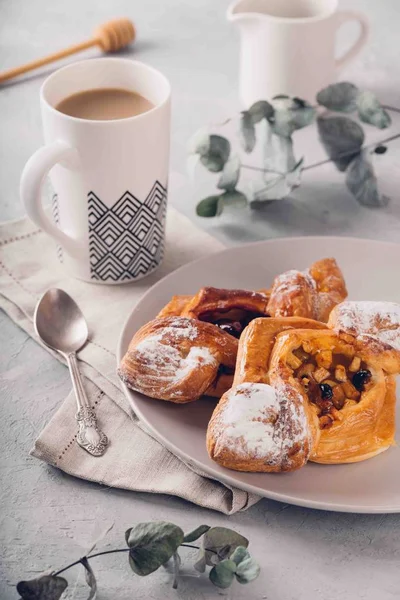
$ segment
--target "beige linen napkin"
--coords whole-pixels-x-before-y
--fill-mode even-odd
[[[144,292],[157,281],[181,265],[219,250],[221,246],[219,242],[197,228],[185,217],[170,208],[167,223],[167,249],[163,265],[149,277],[132,284],[112,286],[90,284],[69,277],[60,269],[53,241],[27,219],[6,223],[0,226],[0,307],[23,329],[36,338],[32,322],[33,311],[39,297],[48,287],[60,287],[69,293],[79,304],[89,324],[90,341],[79,353],[80,367],[85,379],[85,387],[91,403],[96,409],[101,427],[112,442],[102,458],[92,457],[76,444],[75,397],[70,393],[38,438],[32,451],[34,456],[72,475],[109,486],[133,490],[176,495],[202,506],[230,514],[247,508],[257,501],[258,497],[215,481],[185,464],[153,438],[132,412],[120,388],[116,372],[115,352],[119,335],[125,320]],[[47,349],[61,361],[61,356]]]

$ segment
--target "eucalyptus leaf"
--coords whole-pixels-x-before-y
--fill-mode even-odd
[[[210,145],[210,136],[209,132],[204,129],[200,129],[195,133],[189,141],[189,153],[194,154],[205,155],[209,151]]]
[[[329,157],[340,171],[345,171],[347,167],[351,162],[359,153],[362,147],[364,140],[364,133],[360,125],[350,118],[342,116],[322,116],[317,119],[318,130],[321,141]]]
[[[196,561],[193,566],[194,566],[194,569],[201,573],[204,573],[206,569],[206,564],[207,566],[205,555],[205,550],[202,548],[200,548],[197,557]]]
[[[283,137],[290,137],[295,130],[300,129],[307,126],[315,120],[316,111],[311,105],[302,99],[296,98],[276,97],[273,101],[274,114],[269,120],[274,134]]]
[[[273,117],[274,113],[274,109],[272,105],[268,102],[264,100],[259,100],[261,101],[256,102],[249,108],[248,113],[250,114],[253,124],[257,124],[259,122],[263,119],[269,119]]]
[[[205,558],[206,564],[210,566],[214,565],[213,556],[218,559],[221,551],[225,552],[228,548],[228,556],[233,553],[238,546],[248,547],[249,542],[245,537],[234,531],[228,528],[222,527],[215,527],[206,532],[202,540],[202,548],[205,552]]]
[[[230,191],[234,190],[239,179],[240,173],[240,158],[236,155],[232,155],[227,162],[226,162],[218,182],[217,185],[218,188]]]
[[[184,543],[189,543],[197,540],[198,539],[207,532],[210,528],[210,526],[206,525],[200,525],[195,529],[190,532],[186,533],[184,537]]]
[[[207,218],[221,215],[223,211],[223,205],[222,194],[218,195],[210,196],[205,198],[199,202],[196,208],[196,212],[198,216]]]
[[[235,551],[231,554],[230,558],[234,561],[236,565],[238,565],[244,560],[248,559],[250,556],[250,554],[246,547],[240,546],[235,549]]]
[[[209,577],[210,581],[216,586],[223,589],[229,588],[234,579],[235,574],[236,570],[236,563],[229,559],[225,559],[216,565],[210,570]]]
[[[292,137],[282,137],[272,134],[272,129],[267,123],[264,136],[263,151],[263,166],[265,170],[264,178],[266,181],[277,175],[284,175],[288,172],[292,171],[297,162],[294,155]]]
[[[359,94],[358,88],[353,84],[349,82],[339,82],[328,86],[322,90],[317,95],[317,103],[332,111],[347,112],[354,112],[357,108],[357,98]]]
[[[258,186],[252,185],[251,204],[251,208],[257,208],[261,202],[269,202],[281,199],[288,196],[292,190],[300,185],[304,159],[295,160],[291,138],[283,138],[275,136],[270,136],[266,141],[264,152],[264,166],[266,171],[263,175],[263,179],[264,185]]]
[[[375,94],[370,91],[364,91],[359,94],[357,101],[358,113],[360,120],[381,129],[387,128],[391,123],[391,118],[388,112],[384,110]]]
[[[246,153],[251,153],[255,146],[256,142],[256,134],[252,116],[248,111],[244,111],[241,116],[240,123],[240,141],[243,148]]]
[[[244,584],[248,583],[252,581],[258,577],[260,572],[260,567],[256,561],[250,556],[248,558],[242,561],[237,565],[236,574],[235,573],[236,578],[239,583]]]
[[[176,569],[175,564],[175,562],[178,562],[180,567],[181,563],[181,558],[177,551],[166,563],[162,565],[165,570],[170,574],[174,574]]]
[[[210,172],[221,172],[229,157],[230,153],[230,144],[229,140],[222,136],[211,134],[209,137],[209,147],[203,153],[199,152],[201,162]]]
[[[286,175],[285,179],[286,183],[292,190],[295,188],[300,186],[301,180],[301,174],[303,169],[304,159],[303,156]]]
[[[349,190],[361,205],[369,207],[378,207],[387,206],[389,199],[385,196],[380,194],[378,190],[377,179],[372,165],[365,153],[362,153],[354,159],[350,165],[346,173],[346,184]]]
[[[171,523],[159,522],[140,523],[127,531],[125,535],[128,547],[130,548],[129,557],[129,562],[132,569],[136,574],[143,576],[147,575],[153,572],[168,561],[173,555],[182,543],[184,538],[184,534],[181,528]]]
[[[35,579],[26,581],[22,581],[17,584],[17,590],[23,600],[59,600],[69,583],[62,577],[51,575],[44,575]]]
[[[85,570],[85,579],[90,589],[90,591],[87,600],[95,600],[97,593],[97,582],[92,568],[87,558],[85,557],[80,561]]]
[[[231,191],[227,191],[223,193],[220,197],[223,202],[224,206],[229,206],[235,208],[242,208],[246,206],[248,202],[245,194],[236,190]]]

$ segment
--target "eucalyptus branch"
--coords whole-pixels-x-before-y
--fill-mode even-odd
[[[308,170],[332,162],[337,159],[348,157],[354,155],[354,150],[350,151],[339,153],[333,158],[326,159],[312,164],[304,167],[303,170]],[[391,136],[383,140],[369,144],[363,146],[360,150],[364,150],[381,145],[388,143],[399,138],[400,138],[400,133]]]
[[[398,113],[400,113],[400,108],[390,106],[386,105],[382,105],[382,106],[384,109]]]
[[[334,160],[354,155],[354,150],[350,151],[344,152],[337,154],[334,158],[329,158],[303,167],[303,171],[327,164],[334,161]],[[360,149],[365,150],[374,147],[385,144],[400,138],[400,133],[391,136],[380,141],[365,145]],[[254,170],[259,172],[276,174],[284,177],[287,174],[281,172],[254,166],[241,164],[242,168]],[[268,189],[268,185],[266,187],[261,189]],[[397,110],[400,112],[400,109]]]
[[[53,573],[54,576],[57,576],[75,566],[82,563],[85,558],[88,560],[100,556],[107,555],[115,553],[125,553],[131,550],[128,548],[124,548],[122,549],[116,549],[105,551],[100,552],[84,556],[59,570]],[[200,547],[198,546],[183,543],[180,547],[185,547],[200,550]],[[211,548],[206,548],[205,551],[213,553],[217,555],[219,554]]]
[[[317,94],[315,105],[299,98],[282,95],[275,96],[271,101],[260,100],[238,114],[239,127],[237,135],[240,146],[246,154],[251,154],[255,148],[259,148],[258,137],[262,136],[264,156],[262,165],[257,166],[241,162],[240,155],[237,151],[232,151],[231,141],[221,134],[203,133],[194,135],[191,146],[191,152],[199,156],[199,162],[212,174],[218,174],[216,185],[218,191],[200,201],[195,210],[200,217],[212,217],[221,215],[225,207],[259,206],[262,202],[269,202],[287,197],[300,183],[302,172],[333,162],[337,169],[345,175],[345,186],[361,205],[371,207],[385,206],[389,199],[380,193],[372,159],[365,150],[373,148],[376,154],[384,154],[387,149],[384,145],[399,138],[400,133],[370,144],[364,144],[365,135],[362,124],[367,123],[380,129],[386,129],[391,123],[390,112],[400,113],[400,108],[381,104],[373,92],[361,89],[349,82],[340,82],[328,86]],[[296,130],[306,127],[316,122],[320,141],[326,152],[328,158],[303,167],[303,161],[295,158],[292,141],[292,136]],[[245,170],[260,174],[259,181],[256,176],[242,180],[241,175]],[[257,127],[262,121],[266,127]],[[225,124],[233,119],[229,117]]]
[[[198,550],[197,558],[194,568],[201,572],[205,572],[207,566],[211,567],[208,573],[211,583],[220,588],[229,587],[236,578],[239,583],[248,583],[258,576],[261,569],[250,555],[247,549],[249,542],[245,537],[230,529],[222,527],[211,527],[207,525],[201,525],[185,535],[179,526],[166,522],[149,522],[138,524],[125,532],[126,548],[121,548],[89,553],[50,575],[43,575],[29,581],[20,581],[17,586],[17,590],[22,600],[59,600],[68,585],[67,580],[59,575],[80,564],[85,569],[85,580],[90,589],[88,600],[95,597],[97,589],[97,581],[89,560],[101,556],[118,553],[127,553],[129,557],[129,564],[135,575],[146,576],[163,567],[173,574],[173,590],[178,587],[181,560],[178,551],[182,547]],[[201,538],[200,546],[190,543]]]
[[[79,559],[70,564],[65,567],[54,573],[52,575],[57,576],[75,566],[82,563],[83,560],[86,559],[88,560],[99,556],[111,554],[116,553],[124,553],[129,552],[129,548],[124,548],[122,549],[115,549],[107,551],[103,551],[98,553],[92,554],[82,557]]]
[[[250,165],[241,164],[241,168],[257,171],[265,173],[269,173],[284,176],[287,174],[282,172],[270,169],[266,169],[262,167],[258,167]]]

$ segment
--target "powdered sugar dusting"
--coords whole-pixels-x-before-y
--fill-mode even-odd
[[[175,343],[179,337],[193,340],[197,335],[196,328],[191,326],[187,328],[178,329],[171,327],[166,327],[158,333],[147,337],[137,344],[135,351],[144,365],[164,380],[179,381],[185,377],[193,370],[202,365],[211,364],[217,366],[217,361],[208,348],[202,347],[191,347],[187,356],[183,357],[177,348],[167,343],[169,339],[168,334],[172,335]]]
[[[212,364],[217,367],[218,365],[216,358],[212,354],[208,348],[202,347],[192,347],[189,352],[186,358],[182,360],[180,366],[175,375],[175,380],[180,380],[187,376],[190,372],[200,366]]]
[[[228,393],[227,401],[221,413],[218,425],[218,437],[217,444],[228,448],[239,457],[252,457],[263,460],[272,465],[279,464],[287,458],[287,452],[297,443],[301,444],[308,439],[307,419],[303,407],[302,398],[298,396],[298,402],[293,402],[284,387],[274,388],[270,385],[259,383],[242,383]]]
[[[302,297],[306,300],[305,294],[308,289],[307,299],[310,304],[309,309],[315,311],[318,309],[318,299],[316,283],[308,271],[288,270],[275,278],[271,294],[270,302],[269,306],[273,306],[274,316],[291,316],[293,314],[293,304],[298,297]],[[275,306],[274,302],[278,302],[279,308]]]
[[[333,314],[332,323],[333,328],[337,330],[341,330],[356,336],[368,336],[387,344],[400,351],[400,305],[392,302],[376,301],[349,301],[341,303],[337,306]]]
[[[165,335],[170,335],[173,337],[179,336],[181,338],[186,338],[192,340],[192,341],[196,339],[198,335],[198,331],[196,327],[191,323],[189,319],[181,317],[177,317],[171,318],[169,320],[170,325],[162,328]]]

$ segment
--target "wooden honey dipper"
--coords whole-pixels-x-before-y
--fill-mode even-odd
[[[60,51],[18,67],[0,73],[0,82],[5,81],[34,69],[71,55],[94,46],[99,46],[103,52],[114,52],[121,49],[134,41],[136,33],[133,23],[129,19],[123,18],[108,21],[96,29],[92,38],[84,42],[72,46]]]

